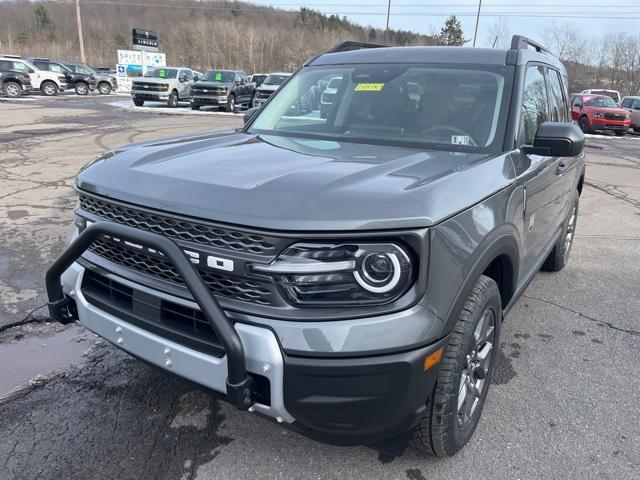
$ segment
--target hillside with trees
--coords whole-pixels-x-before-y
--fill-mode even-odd
[[[293,70],[305,60],[345,40],[384,42],[395,45],[435,45],[440,43],[437,35],[425,35],[403,30],[390,30],[386,39],[384,30],[358,25],[336,15],[326,15],[308,8],[293,12],[241,2],[173,0],[115,0],[106,2],[82,0],[82,20],[87,64],[114,66],[116,59],[116,50],[130,48],[131,28],[138,27],[158,31],[160,36],[160,50],[167,54],[168,62],[204,70],[210,68],[240,68],[250,73],[260,71]],[[62,3],[55,1],[32,2],[20,0],[0,3],[0,52],[19,54],[23,56],[39,56],[76,61],[80,60],[74,2]]]

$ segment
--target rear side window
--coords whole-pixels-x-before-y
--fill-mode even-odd
[[[569,119],[567,104],[563,93],[562,84],[559,74],[556,70],[548,69],[547,71],[549,84],[551,113],[550,117],[552,121],[565,122]]]
[[[32,69],[25,64],[21,62],[17,62],[13,61],[12,64],[11,69],[22,72],[29,73],[33,73]]]
[[[11,70],[11,63],[10,61],[0,60],[0,69],[3,70]]]
[[[549,116],[548,108],[549,102],[546,87],[543,67],[537,66],[529,66],[527,68],[523,92],[522,105],[522,116],[520,128],[523,142],[527,144],[532,143],[539,125],[548,120]]]

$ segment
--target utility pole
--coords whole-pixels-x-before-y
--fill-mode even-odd
[[[388,0],[388,7],[386,20],[385,39],[385,44],[389,43],[388,42],[389,25],[390,13],[391,0]]]
[[[80,7],[80,0],[76,0],[76,9],[77,21],[78,31],[80,50],[81,62],[83,65],[86,64],[86,61],[84,48],[82,28],[81,20]]]
[[[482,0],[479,0],[479,3],[477,13],[475,29],[473,40],[473,47],[477,46],[476,45],[476,42],[478,30],[480,14],[481,10]]]

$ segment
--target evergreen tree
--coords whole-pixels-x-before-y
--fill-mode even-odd
[[[371,28],[368,33],[368,41],[372,42],[377,40],[377,34],[375,29],[373,28]]]
[[[456,17],[455,15],[451,15],[446,21],[438,37],[440,42],[444,45],[449,46],[461,46],[469,40],[464,38],[461,22]]]
[[[50,31],[54,30],[54,24],[50,17],[48,12],[45,6],[41,3],[36,3],[34,8],[35,22],[36,29],[41,32]]]

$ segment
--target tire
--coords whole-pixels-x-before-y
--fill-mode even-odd
[[[111,93],[112,89],[111,85],[107,82],[100,82],[98,86],[98,92],[102,95],[107,95]]]
[[[174,89],[169,96],[167,104],[169,108],[174,108],[178,107],[179,103],[178,93]]]
[[[640,127],[633,127],[634,132],[639,133],[640,133]]]
[[[83,82],[77,82],[74,88],[77,95],[86,96],[89,92],[89,88],[87,84]]]
[[[138,107],[142,107],[144,104],[144,100],[134,97],[133,100],[134,105]]]
[[[19,97],[23,94],[23,90],[22,86],[18,83],[13,81],[8,81],[3,84],[3,88],[4,92],[7,96],[11,98],[15,98]]]
[[[255,107],[255,92],[251,97],[251,98],[248,104],[247,109],[250,109]]]
[[[57,85],[52,81],[46,81],[41,84],[41,91],[43,95],[48,96],[55,96],[58,94],[59,90]]]
[[[234,95],[230,95],[227,102],[225,109],[226,112],[234,113],[235,111],[235,105],[236,105],[235,101],[235,97]]]
[[[590,133],[591,129],[589,127],[589,123],[588,118],[585,114],[578,120],[578,125],[584,133]]]
[[[200,110],[201,105],[191,104],[191,109],[194,110]]]
[[[626,133],[626,131],[615,131],[615,135],[618,136],[624,136]]]
[[[562,224],[562,234],[542,266],[542,271],[555,272],[562,270],[567,265],[575,233],[579,209],[579,193],[576,189],[574,193],[574,198],[567,217]]]
[[[499,344],[502,315],[502,304],[499,290],[495,281],[483,275],[476,282],[465,303],[447,343],[438,375],[432,400],[428,405],[427,413],[421,420],[416,429],[412,443],[414,447],[428,454],[438,456],[452,456],[465,446],[472,436],[479,421],[493,374],[497,349]],[[473,365],[473,373],[468,374],[470,361]]]

